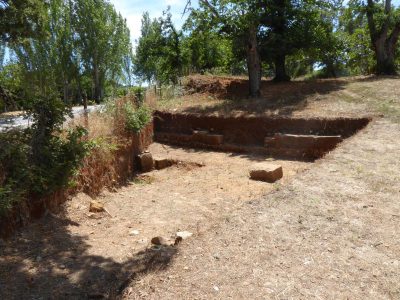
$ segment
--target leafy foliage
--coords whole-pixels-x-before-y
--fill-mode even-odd
[[[148,13],[143,14],[141,30],[142,34],[138,41],[136,52],[134,59],[134,73],[141,79],[150,82],[155,82],[160,85],[170,83],[177,84],[182,72],[181,37],[181,33],[177,31],[171,20],[171,14],[168,10],[163,13],[163,17],[157,19],[151,20]]]
[[[0,160],[2,164],[0,171],[0,214],[4,214],[17,202],[29,196],[41,196],[67,186],[71,178],[88,150],[85,143],[81,138],[86,132],[81,127],[70,131],[64,137],[60,129],[64,119],[65,108],[59,99],[48,98],[35,101],[30,111],[34,124],[31,128],[24,130],[12,130],[0,134]]]
[[[151,121],[151,110],[145,106],[144,105],[139,107],[140,108],[135,108],[133,104],[130,102],[126,102],[124,105],[124,110],[126,121],[125,119],[126,124],[126,128],[130,131],[137,133],[138,132],[146,125]]]
[[[7,90],[25,100],[20,103],[24,108],[29,101],[37,96],[55,94],[59,95],[67,105],[93,99],[98,103],[120,86],[132,84],[132,47],[130,41],[130,33],[124,18],[116,12],[112,4],[105,0],[78,0],[74,1],[52,0],[45,6],[41,0],[40,13],[40,33],[20,33],[25,39],[17,39],[12,43],[8,44],[9,48],[15,56],[12,69],[6,67],[0,71],[0,84],[8,85]],[[13,4],[21,1],[10,1],[9,8],[14,7]],[[14,81],[10,86],[10,80],[11,70]],[[23,8],[16,6],[15,8],[23,14]],[[39,31],[38,25],[31,28]],[[26,1],[32,4],[35,0]],[[14,14],[9,18],[17,18]]]
[[[46,5],[44,1],[38,0],[0,0],[0,40],[8,42],[16,42],[21,39],[43,34],[42,30],[42,26],[46,19],[46,12],[45,14]]]

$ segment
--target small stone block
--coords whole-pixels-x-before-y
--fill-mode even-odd
[[[101,203],[97,201],[91,201],[90,203],[89,210],[90,212],[95,213],[103,212],[105,209],[104,210],[104,205]]]
[[[209,145],[219,145],[223,144],[223,135],[213,134],[209,134],[204,137],[204,143],[208,144]]]
[[[208,134],[208,133],[209,132],[205,131],[194,130],[193,133],[192,137],[192,141],[197,142],[204,143],[206,138]]]
[[[265,137],[264,142],[264,146],[267,147],[271,147],[275,145],[275,141],[276,141],[274,137]]]
[[[154,169],[154,161],[151,153],[144,153],[139,155],[138,154],[138,159],[140,170],[143,172],[148,172]]]
[[[163,159],[154,159],[155,168],[158,170],[164,169],[170,167],[174,164],[174,161],[170,159],[165,158]]]
[[[259,163],[254,165],[253,165],[251,169],[250,170],[250,178],[254,180],[263,181],[271,183],[275,182],[283,177],[283,173],[282,166],[278,165],[274,165],[269,163]]]

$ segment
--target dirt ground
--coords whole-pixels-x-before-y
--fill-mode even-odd
[[[179,255],[165,272],[147,274],[135,280],[125,292],[125,299],[346,299],[400,299],[400,141],[400,126],[382,118],[376,121],[360,134],[345,141],[343,145],[318,162],[311,168],[297,176],[287,185],[254,201],[246,202],[227,217],[222,218],[207,230],[201,232],[181,247]]]
[[[95,294],[106,295],[113,284],[118,286],[128,274],[110,275],[120,271],[121,266],[131,265],[130,261],[137,259],[139,252],[150,246],[151,239],[156,236],[174,237],[177,231],[188,231],[196,235],[207,227],[222,215],[227,215],[248,201],[258,199],[268,192],[279,188],[285,184],[299,172],[309,168],[309,163],[293,161],[277,161],[270,159],[271,163],[283,165],[284,176],[278,183],[272,184],[250,180],[248,172],[251,165],[259,161],[266,161],[265,157],[175,148],[155,143],[148,150],[156,157],[180,160],[184,163],[166,169],[149,172],[115,192],[106,192],[96,200],[105,204],[107,212],[100,215],[89,214],[89,204],[92,199],[84,194],[80,194],[67,203],[65,210],[60,216],[49,216],[23,232],[20,236],[2,246],[0,262],[0,283],[2,299],[22,299],[51,298],[57,296],[57,299],[75,297],[79,299]],[[108,279],[108,286],[101,282],[103,277]],[[31,283],[26,290],[26,282]],[[15,276],[7,276],[10,272]],[[75,291],[70,295],[72,287]]]
[[[375,116],[374,121],[364,130],[343,142],[337,149],[313,164],[280,160],[286,176],[278,183],[272,184],[250,181],[247,176],[248,167],[261,157],[181,149],[155,144],[150,149],[157,156],[205,164],[201,168],[189,163],[149,173],[117,191],[104,193],[98,200],[104,202],[108,212],[98,218],[88,213],[89,197],[82,194],[69,201],[58,215],[49,215],[18,233],[14,239],[0,243],[0,299],[97,299],[121,295],[125,299],[400,299],[400,79],[365,77],[353,79],[311,82],[296,82],[263,90],[263,97],[252,102],[214,98],[205,92],[161,103],[164,108],[179,111],[219,114],[275,114],[291,116]],[[173,236],[179,230],[189,230],[194,235],[175,247],[146,248],[153,236]]]

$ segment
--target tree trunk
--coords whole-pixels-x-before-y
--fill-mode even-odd
[[[95,63],[94,68],[94,99],[97,104],[101,103],[100,102],[101,96],[100,77],[99,70],[97,65]]]
[[[251,26],[249,30],[249,34],[247,44],[247,61],[249,81],[249,93],[250,97],[259,97],[261,93],[260,94],[261,80],[261,64],[260,57],[258,49],[257,40],[257,31],[255,26]]]
[[[69,104],[69,83],[65,78],[64,82],[63,95],[64,102],[65,104]]]
[[[391,33],[389,33],[392,10],[391,0],[385,0],[384,5],[384,13],[386,18],[379,29],[376,23],[374,16],[376,3],[372,0],[367,0],[367,14],[368,24],[372,46],[375,53],[376,61],[376,73],[379,75],[396,75],[395,53],[396,45],[400,35],[400,22],[396,22]]]
[[[275,69],[275,76],[273,80],[276,82],[285,82],[290,81],[290,77],[286,72],[286,68],[285,64],[286,60],[286,55],[284,54],[279,54],[275,57],[274,61]]]
[[[375,43],[376,67],[376,73],[379,75],[396,75],[396,67],[395,60],[394,45],[392,45],[387,41],[383,40],[379,40],[375,42]]]

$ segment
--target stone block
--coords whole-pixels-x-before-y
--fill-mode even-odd
[[[166,158],[155,158],[154,161],[154,165],[157,170],[165,169],[166,168],[170,167],[177,163],[174,160]]]
[[[97,201],[91,201],[90,203],[89,210],[90,212],[95,213],[101,212],[105,211],[104,206],[103,204]]]
[[[203,142],[206,144],[211,145],[219,145],[223,144],[223,135],[213,134],[208,134],[203,138]]]
[[[275,143],[277,147],[288,148],[294,148],[311,149],[316,148],[329,149],[333,149],[338,143],[342,142],[342,136],[328,136],[306,135],[280,134],[275,134],[274,139],[275,139]]]
[[[265,137],[264,140],[264,146],[268,148],[269,147],[274,147],[275,145],[275,138],[273,137]]]
[[[208,131],[194,130],[192,136],[192,141],[194,142],[205,143],[206,138],[208,134]]]
[[[147,152],[138,155],[138,161],[139,167],[142,172],[148,172],[154,169],[154,161],[151,153]]]
[[[275,182],[283,177],[283,173],[282,166],[278,165],[271,164],[271,163],[264,162],[262,163],[258,163],[252,166],[250,170],[250,178],[254,180],[263,181],[271,183]]]

